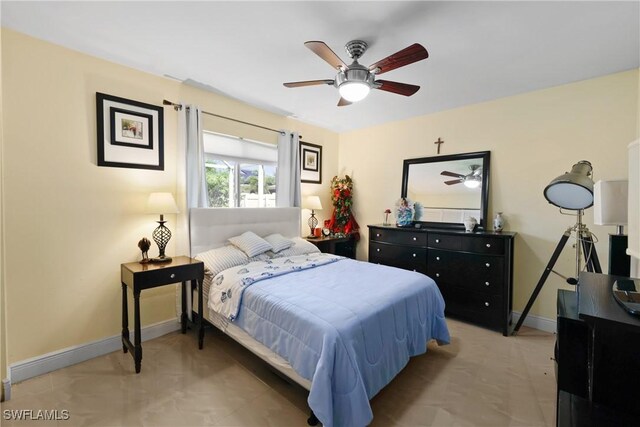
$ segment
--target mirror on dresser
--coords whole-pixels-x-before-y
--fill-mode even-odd
[[[466,218],[473,217],[478,221],[478,229],[486,229],[488,205],[490,151],[477,152],[408,159],[404,160],[403,166],[402,189],[401,195],[422,205],[422,212],[417,212],[416,222],[428,227],[449,228],[464,228],[463,222]]]

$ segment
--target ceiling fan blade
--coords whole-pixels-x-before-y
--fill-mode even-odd
[[[452,185],[462,183],[463,181],[462,179],[458,179],[456,180],[452,180],[443,182],[447,185]]]
[[[382,80],[376,80],[376,83],[382,84],[377,89],[386,91],[406,96],[410,96],[416,93],[420,88],[420,86],[413,85],[402,83],[390,81]]]
[[[455,173],[447,171],[443,171],[442,173],[441,171],[441,175],[453,177],[459,178],[463,178],[466,176],[464,175]]]
[[[373,64],[368,69],[378,75],[409,64],[428,58],[428,51],[421,45],[416,43],[381,60]]]
[[[304,45],[336,69],[340,70],[341,68],[346,69],[348,68],[346,64],[322,41],[306,41]]]
[[[333,85],[334,84],[334,80],[330,80],[326,79],[324,80],[317,80],[305,81],[293,82],[283,83],[284,86],[290,88],[301,87],[319,85],[325,84],[329,85]]]
[[[353,103],[341,97],[337,105],[338,107],[350,105]]]

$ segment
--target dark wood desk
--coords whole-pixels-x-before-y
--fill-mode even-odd
[[[193,285],[197,286],[199,307],[198,322],[199,348],[202,349],[204,336],[204,326],[202,322],[202,306],[203,302],[202,287],[202,282],[204,278],[204,262],[184,256],[173,257],[172,262],[162,263],[150,263],[142,264],[136,262],[121,264],[122,300],[122,334],[123,350],[126,354],[129,350],[134,358],[136,374],[140,372],[142,356],[140,310],[140,294],[142,290],[182,282],[182,307],[181,320],[182,334],[186,333],[188,319],[186,307],[186,282],[190,280]],[[134,345],[130,341],[128,325],[128,304],[127,287],[132,289],[134,297]]]
[[[350,258],[355,259],[355,250],[356,243],[355,238],[351,235],[343,237],[336,237],[332,236],[315,238],[307,237],[306,240],[319,248],[321,252],[344,256]]]
[[[580,274],[577,292],[560,290],[558,294],[558,340],[557,344],[558,382],[558,415],[557,422],[559,426],[591,426],[602,425],[575,421],[583,418],[574,411],[584,411],[585,404],[592,415],[591,419],[606,419],[611,423],[603,425],[617,425],[624,426],[630,418],[640,419],[640,331],[640,319],[629,314],[617,304],[612,295],[611,288],[618,277],[601,274],[584,272]]]

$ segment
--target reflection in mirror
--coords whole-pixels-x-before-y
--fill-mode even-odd
[[[489,151],[481,152],[413,159],[404,160],[402,196],[422,205],[422,209],[416,211],[422,215],[414,219],[418,222],[425,223],[431,226],[461,227],[464,221],[471,217],[477,219],[479,228],[484,228],[487,214],[487,206],[489,167]]]

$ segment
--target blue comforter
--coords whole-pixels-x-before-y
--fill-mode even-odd
[[[434,281],[422,274],[374,264],[346,259],[336,262],[256,282],[245,288],[238,317],[235,322],[252,336],[288,361],[299,375],[311,381],[311,388],[308,400],[309,406],[324,426],[366,426],[373,418],[369,401],[403,369],[410,357],[426,352],[428,340],[435,339],[440,343],[448,343],[450,339],[444,316],[444,301]]]

